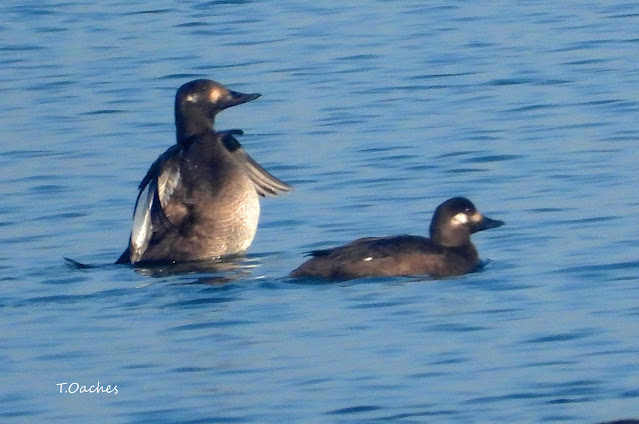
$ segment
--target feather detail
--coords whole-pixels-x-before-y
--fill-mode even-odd
[[[232,136],[235,134],[242,134],[241,130],[230,130],[230,131],[219,132],[222,142],[229,152],[234,161],[244,170],[253,183],[258,194],[263,197],[268,196],[275,196],[279,194],[291,191],[294,188],[275,177],[267,171],[249,156],[235,137]]]

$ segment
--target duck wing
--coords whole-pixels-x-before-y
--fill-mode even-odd
[[[263,197],[268,196],[275,196],[279,194],[291,191],[294,188],[275,177],[267,171],[248,155],[234,135],[241,135],[244,133],[240,130],[223,131],[218,133],[221,139],[223,144],[229,152],[234,161],[245,171],[253,183],[259,195]]]
[[[411,235],[397,235],[399,236],[377,237],[371,237],[359,239],[339,247],[328,249],[317,250],[309,252],[309,255],[315,257],[327,257],[344,261],[351,261],[370,260],[396,256],[407,254],[436,254],[442,252],[442,248],[436,245],[429,239],[424,237]]]
[[[182,151],[182,146],[174,145],[156,159],[139,185],[139,191],[133,215],[133,224],[129,247],[131,263],[139,262],[153,239],[162,236],[168,231],[175,230],[175,226],[169,219],[164,210],[180,180],[180,173],[178,165],[178,158]]]

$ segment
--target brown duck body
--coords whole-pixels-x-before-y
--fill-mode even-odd
[[[161,208],[157,208],[156,216],[150,240],[143,252],[139,252],[140,248],[134,249],[133,261],[180,261],[208,259],[244,252],[250,245],[255,235],[260,213],[259,196],[252,181],[239,164],[235,163],[228,152],[221,148],[221,138],[227,134],[211,133],[198,137],[197,143],[186,148],[169,150],[161,157],[162,163],[157,165],[161,168],[158,191],[166,194],[160,196]]]
[[[373,277],[428,275],[435,277],[442,277],[460,275],[470,272],[477,267],[479,260],[477,251],[473,244],[456,247],[446,247],[435,244],[432,240],[424,237],[408,235],[359,239],[337,248],[311,252],[312,258],[291,273],[291,277],[317,277],[329,279],[347,279]]]
[[[268,173],[247,154],[234,136],[243,134],[240,130],[217,132],[213,129],[213,120],[216,113],[227,107],[257,98],[258,94],[248,95],[229,91],[218,84],[207,80],[196,80],[181,87],[176,97],[176,123],[178,143],[167,150],[153,163],[140,185],[134,213],[133,226],[129,246],[115,263],[174,262],[215,259],[224,256],[241,254],[247,250],[255,236],[260,214],[259,197],[288,191],[292,188]]]
[[[450,199],[442,204],[436,209],[430,228],[431,238],[409,235],[363,238],[335,248],[309,252],[313,257],[291,272],[290,277],[315,277],[329,279],[349,279],[371,277],[407,276],[428,275],[438,278],[465,274],[477,268],[479,261],[478,252],[470,240],[470,235],[475,232],[504,225],[502,221],[493,220],[480,214],[468,199],[459,197]]]

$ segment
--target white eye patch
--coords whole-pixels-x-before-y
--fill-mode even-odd
[[[469,220],[468,216],[464,213],[459,213],[454,216],[453,217],[451,221],[454,224],[458,225],[467,224]]]
[[[216,103],[222,97],[224,93],[219,89],[214,89],[210,91],[209,96],[209,101],[212,103]]]
[[[194,103],[198,101],[199,99],[199,94],[195,93],[191,94],[189,94],[185,99],[186,102],[192,102]]]

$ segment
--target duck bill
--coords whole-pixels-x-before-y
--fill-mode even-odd
[[[229,97],[224,104],[224,108],[235,106],[241,104],[254,100],[261,96],[261,94],[257,93],[246,94],[238,92],[233,91],[229,91]]]
[[[499,227],[505,225],[504,221],[491,219],[485,216],[483,216],[481,220],[474,226],[473,230],[476,232]]]

